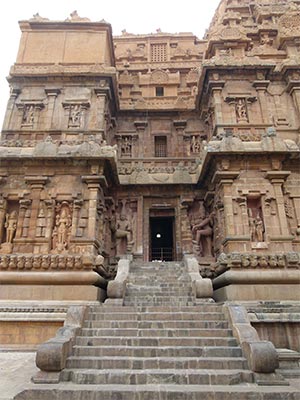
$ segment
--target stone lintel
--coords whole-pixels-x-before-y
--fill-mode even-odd
[[[278,180],[278,183],[285,180],[291,173],[291,171],[267,171],[265,175],[266,178],[270,180],[274,181]]]
[[[238,171],[216,171],[212,179],[212,183],[220,183],[218,182],[226,183],[230,183],[239,176],[240,172]]]
[[[108,186],[108,184],[105,176],[103,175],[86,175],[81,177],[83,182],[87,183],[89,189],[92,188],[96,189],[102,187],[107,188]]]

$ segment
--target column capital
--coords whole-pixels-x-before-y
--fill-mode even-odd
[[[41,190],[48,181],[50,179],[46,176],[25,176],[25,178],[24,179],[26,183],[30,185],[32,189],[39,189]]]
[[[108,186],[108,184],[105,176],[103,175],[86,175],[81,177],[82,181],[87,184],[89,189],[98,189],[101,187],[107,188]]]
[[[265,175],[266,178],[275,183],[283,183],[291,173],[291,171],[267,171]]]
[[[240,172],[241,171],[216,171],[212,179],[212,183],[218,183],[220,182],[224,184],[230,184],[239,176]]]

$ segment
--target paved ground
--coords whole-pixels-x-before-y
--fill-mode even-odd
[[[8,352],[0,348],[0,400],[11,400],[19,392],[29,383],[32,376],[36,373],[37,369],[35,365],[35,352],[22,352],[10,351]]]
[[[0,348],[0,400],[13,400],[13,397],[23,389],[29,385],[31,385],[31,378],[38,370],[35,364],[35,351],[8,351]],[[291,388],[295,388],[297,392],[300,391],[300,379],[290,380]]]

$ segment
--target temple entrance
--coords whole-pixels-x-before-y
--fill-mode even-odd
[[[172,261],[175,259],[174,242],[174,217],[166,217],[150,217],[150,261],[156,261],[154,260],[165,261]]]

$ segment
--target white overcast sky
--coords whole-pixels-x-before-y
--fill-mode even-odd
[[[208,27],[220,0],[118,0],[8,0],[0,2],[1,24],[0,22],[1,51],[0,74],[0,126],[2,126],[4,115],[9,94],[9,89],[6,77],[9,73],[10,66],[15,62],[19,44],[20,34],[18,21],[30,19],[37,12],[43,17],[53,20],[65,20],[75,9],[81,17],[87,17],[94,21],[104,19],[112,25],[113,35],[120,35],[123,28],[132,33],[155,33],[159,28],[164,32],[174,33],[179,32],[192,32],[201,39]]]

